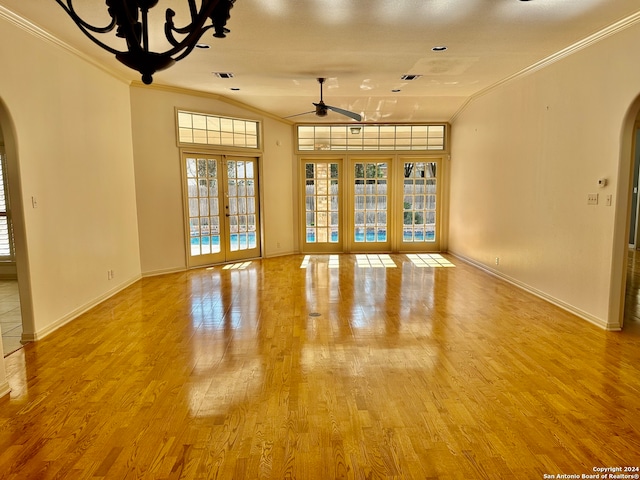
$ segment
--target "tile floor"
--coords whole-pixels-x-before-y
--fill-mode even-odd
[[[22,322],[17,281],[8,281],[0,280],[0,330],[2,334],[2,340],[4,356],[6,356],[22,347],[21,341],[22,329]]]

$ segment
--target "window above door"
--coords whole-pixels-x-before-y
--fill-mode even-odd
[[[297,134],[297,148],[299,152],[320,151],[391,151],[444,152],[447,147],[447,139],[448,129],[446,124],[385,125],[361,125],[353,124],[331,125],[323,124],[321,125],[298,125],[296,130]]]
[[[229,147],[254,150],[258,150],[260,146],[260,125],[258,121],[212,115],[203,113],[198,113],[180,110],[176,110],[177,116],[177,133],[178,145],[189,146]]]

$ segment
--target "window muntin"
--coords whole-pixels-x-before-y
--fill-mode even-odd
[[[177,110],[178,144],[232,147],[259,149],[259,125],[257,121],[232,118]]]
[[[426,242],[431,243],[436,241],[436,223],[437,177],[436,172],[437,164],[433,162],[405,162],[403,164],[403,229],[402,242],[409,243],[415,243]]]
[[[194,156],[190,156],[185,159],[188,205],[188,215],[190,238],[190,256],[197,256],[221,252],[220,239],[220,221],[218,164],[216,159],[198,158]]]
[[[339,166],[337,162],[309,161],[304,164],[305,172],[305,230],[307,243],[339,243]]]
[[[447,127],[443,124],[397,125],[361,125],[350,124],[346,125],[297,125],[297,145],[299,151],[445,151]]]
[[[184,197],[188,265],[192,267],[228,261],[234,261],[260,256],[258,158],[226,155],[214,155],[204,152],[184,152],[181,156],[183,164]]]
[[[14,250],[10,216],[8,208],[7,193],[7,185],[5,173],[5,154],[0,150],[0,260],[14,260]]]
[[[229,223],[229,247],[232,252],[257,248],[257,200],[256,177],[254,169],[255,165],[253,160],[246,161],[240,160],[227,160],[227,181],[226,198],[228,203],[225,214]]]
[[[354,210],[353,243],[383,243],[388,241],[387,232],[388,178],[388,162],[356,162],[353,164],[354,170]]]

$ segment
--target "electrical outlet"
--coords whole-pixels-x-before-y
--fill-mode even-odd
[[[598,194],[596,193],[592,193],[587,195],[587,205],[597,205],[598,203]]]

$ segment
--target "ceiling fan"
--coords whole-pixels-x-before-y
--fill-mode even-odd
[[[317,78],[320,85],[320,99],[318,103],[313,103],[315,110],[294,115],[286,117],[287,118],[314,113],[319,117],[325,117],[329,110],[344,115],[353,119],[359,122],[362,121],[362,115],[346,110],[339,108],[334,106],[326,105],[323,100],[323,85],[326,79],[324,78]]]

